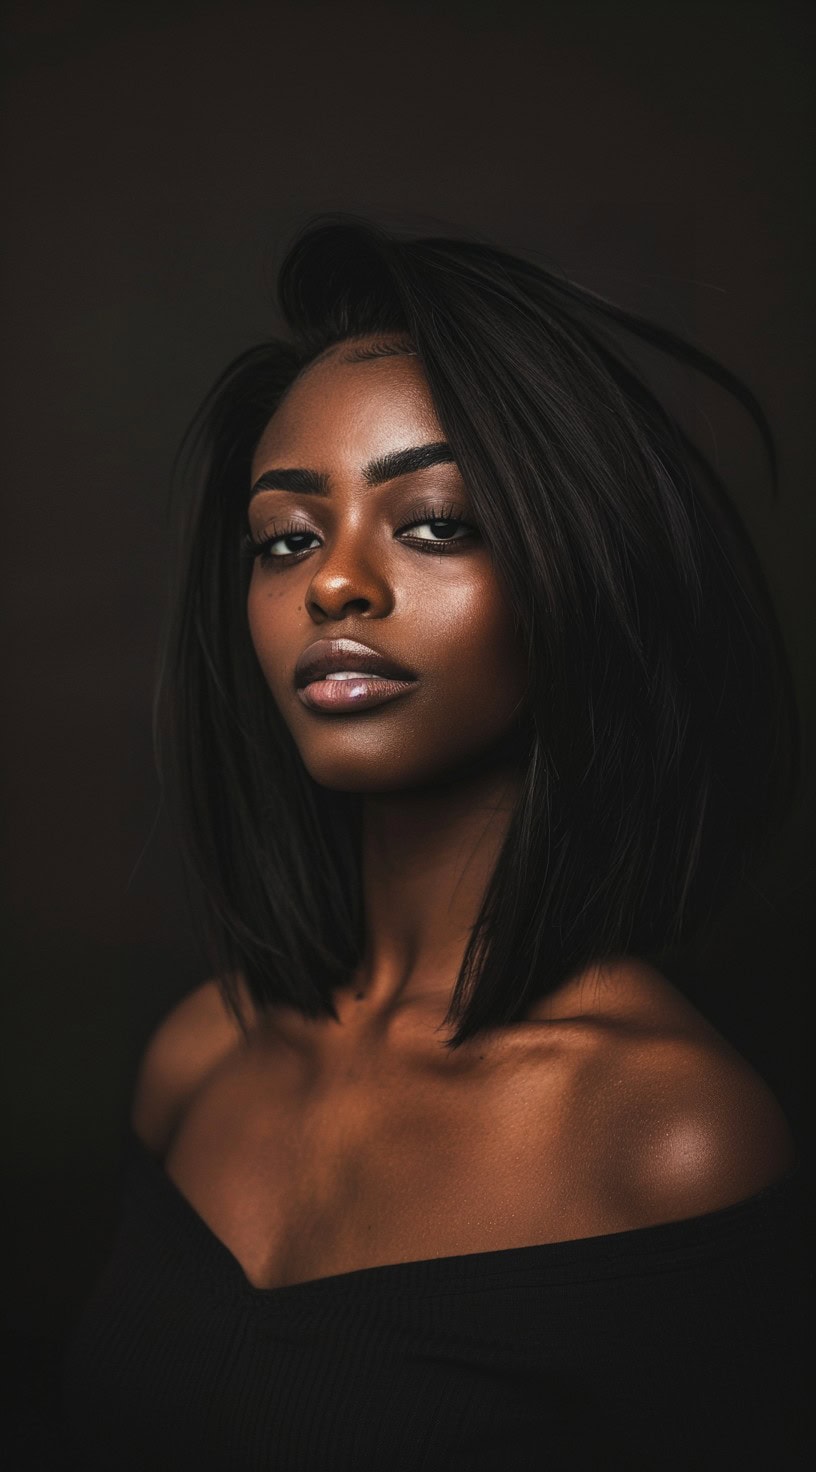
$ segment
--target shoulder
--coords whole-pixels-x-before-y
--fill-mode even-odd
[[[665,1038],[643,1053],[636,1050],[630,1062],[637,1071],[631,1085],[630,1146],[624,1177],[635,1202],[651,1220],[665,1220],[708,1213],[748,1198],[787,1174],[797,1160],[790,1128],[777,1098],[756,1070],[733,1049],[704,1040]]]
[[[236,1052],[244,1041],[244,1034],[238,1022],[228,1009],[216,980],[208,980],[197,987],[172,1008],[151,1035],[140,1061],[130,1113],[130,1122],[135,1132],[153,1152],[163,1155],[182,1114],[196,1092],[222,1062]],[[238,983],[243,1015],[251,1017],[251,1004],[243,983]]]
[[[606,1016],[601,1004],[594,1033],[595,1041],[585,1054],[587,1127],[593,1132],[589,1153],[598,1185],[628,1225],[636,1226],[706,1214],[750,1197],[786,1175],[796,1165],[797,1151],[788,1122],[774,1093],[756,1069],[653,968],[637,963],[620,995],[620,1005],[613,1002]]]

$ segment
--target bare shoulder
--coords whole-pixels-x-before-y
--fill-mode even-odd
[[[150,1037],[139,1066],[130,1115],[131,1126],[151,1151],[163,1156],[175,1129],[192,1097],[222,1062],[236,1052],[244,1041],[244,1035],[237,1021],[227,1007],[217,982],[209,979],[186,995],[164,1018]],[[243,983],[238,984],[244,1016],[251,1017],[251,1004]]]
[[[775,1095],[754,1068],[731,1048],[701,1039],[677,1039],[668,1037],[631,1053],[630,1147],[623,1177],[636,1203],[641,1203],[650,1220],[665,1220],[706,1213],[750,1197],[786,1174],[793,1166],[797,1155],[788,1123]]]
[[[797,1162],[796,1148],[787,1119],[776,1096],[757,1070],[655,969],[637,961],[628,971],[619,990],[611,989],[608,1010],[600,1002],[595,1044],[589,1051],[587,1102],[591,1099],[592,1145],[590,1151],[599,1184],[631,1226],[706,1214],[745,1199],[785,1176]]]

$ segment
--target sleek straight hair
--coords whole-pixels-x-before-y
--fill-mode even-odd
[[[578,970],[630,954],[654,961],[710,921],[790,810],[799,776],[799,729],[793,682],[763,572],[745,528],[717,472],[632,364],[620,341],[640,342],[705,375],[740,402],[763,439],[775,484],[775,445],[763,411],[744,383],[698,347],[535,264],[478,241],[400,236],[352,216],[321,216],[300,233],[282,263],[277,292],[286,334],[245,351],[218,378],[189,428],[177,466],[177,555],[156,691],[154,744],[162,789],[176,822],[211,967],[241,1024],[240,977],[258,1009],[286,1005],[309,1017],[337,1016],[332,997],[362,956],[361,796],[323,788],[310,777],[261,673],[249,635],[246,606],[251,560],[244,554],[252,456],[265,425],[302,369],[335,343],[374,338],[367,352],[415,351],[527,654],[529,686],[519,802],[471,934],[445,1019],[452,1049],[483,1029],[508,1023]]]

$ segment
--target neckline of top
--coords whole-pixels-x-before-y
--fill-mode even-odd
[[[659,1273],[713,1250],[727,1251],[734,1234],[752,1225],[761,1233],[764,1224],[802,1188],[802,1166],[799,1158],[787,1173],[751,1196],[704,1214],[609,1233],[520,1246],[378,1264],[290,1283],[264,1287],[253,1283],[231,1249],[216,1234],[138,1135],[129,1131],[129,1147],[142,1179],[148,1179],[172,1212],[182,1238],[194,1232],[206,1261],[199,1263],[214,1275],[227,1273],[227,1281],[244,1296],[261,1304],[309,1298],[319,1293],[360,1292],[394,1293],[409,1289],[412,1295],[472,1290],[497,1284],[506,1285],[511,1277],[518,1283],[571,1281],[627,1275],[637,1265]]]

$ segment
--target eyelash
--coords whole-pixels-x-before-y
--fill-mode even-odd
[[[448,555],[453,551],[469,545],[478,535],[476,528],[455,513],[460,509],[451,503],[441,506],[426,506],[416,513],[411,521],[397,530],[401,532],[430,522],[459,525],[469,529],[470,535],[437,542],[426,539],[405,539],[409,544],[433,555]],[[242,535],[240,547],[241,556],[253,561],[257,558],[264,567],[276,564],[281,568],[294,564],[315,549],[307,547],[286,555],[273,555],[269,550],[274,543],[287,537],[299,535],[315,537],[316,533],[301,525],[292,523],[280,529],[275,529],[258,541],[248,531]]]

